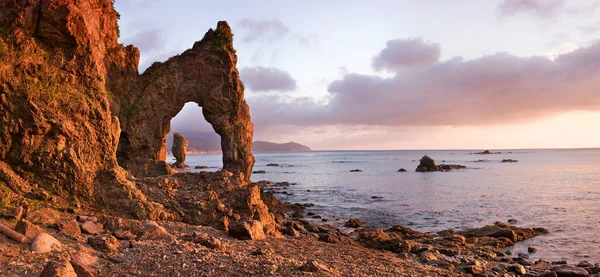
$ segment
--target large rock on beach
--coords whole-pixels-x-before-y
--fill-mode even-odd
[[[179,168],[184,168],[189,166],[185,164],[185,163],[187,147],[188,147],[188,141],[184,136],[177,132],[173,134],[173,140],[172,151],[173,155],[176,159],[176,161],[173,165],[174,167]]]

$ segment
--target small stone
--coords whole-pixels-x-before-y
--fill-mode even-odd
[[[327,266],[319,262],[314,260],[311,260],[309,261],[300,267],[300,270],[307,272],[329,272],[330,270]]]
[[[88,238],[88,244],[89,244],[95,249],[99,251],[106,251],[111,252],[117,250],[121,246],[119,242],[114,236],[106,234],[102,234],[92,237]]]
[[[528,247],[528,253],[533,253],[537,252],[537,249],[534,247],[530,247],[532,246]]]
[[[132,233],[130,231],[122,230],[118,230],[113,233],[113,236],[120,240],[131,240],[136,238],[136,236]]]
[[[103,225],[99,223],[95,223],[92,221],[87,221],[81,224],[81,229],[83,232],[84,233],[93,235],[102,233],[104,230]]]
[[[169,233],[164,228],[154,221],[145,220],[142,225],[136,232],[139,240],[165,240],[169,241],[172,239]]]
[[[94,222],[92,223],[97,223],[98,221],[98,219],[94,216],[92,216],[78,215],[76,218],[78,222],[84,223],[90,221]]]
[[[73,239],[75,239],[81,235],[81,231],[78,222],[74,219],[73,219],[66,222],[59,223],[59,232],[64,235]]]
[[[552,271],[547,271],[549,270],[542,272],[537,274],[536,277],[558,277],[556,272]]]
[[[263,229],[262,225],[260,221],[252,220],[247,221],[240,221],[234,222],[229,225],[229,235],[235,238],[246,240],[261,240],[266,238]]]
[[[40,277],[78,277],[72,265],[67,261],[49,261],[45,266],[43,270],[40,275]]]
[[[346,227],[353,228],[358,228],[363,226],[363,224],[361,220],[359,219],[351,219],[347,221],[344,226]]]
[[[529,259],[530,257],[530,255],[526,253],[518,253],[518,255],[516,255],[520,258],[525,259]]]
[[[24,219],[20,221],[19,221],[15,227],[15,231],[20,233],[24,235],[29,240],[30,240],[37,235],[41,233],[45,233],[45,230],[42,228]]]
[[[190,236],[184,236],[183,240],[201,244],[202,245],[208,248],[223,252],[225,252],[227,248],[225,244],[220,240],[214,237],[207,234],[198,232],[194,232],[194,234]]]
[[[30,247],[32,251],[40,253],[45,253],[50,252],[55,249],[59,249],[62,248],[62,244],[56,239],[52,236],[46,233],[40,233],[34,237],[31,243]]]
[[[586,261],[582,261],[576,265],[578,266],[576,267],[591,267],[593,266],[590,262]]]

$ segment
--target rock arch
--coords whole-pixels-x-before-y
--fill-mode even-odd
[[[122,130],[117,156],[119,164],[138,177],[155,176],[173,173],[166,161],[166,137],[170,130],[170,120],[180,112],[186,102],[195,102],[201,107],[205,118],[212,126],[216,133],[220,135],[224,169],[236,173],[245,181],[249,180],[254,161],[251,151],[252,145],[253,129],[248,106],[244,99],[244,88],[236,68],[237,57],[232,45],[232,33],[226,22],[219,22],[216,30],[209,30],[201,41],[196,42],[192,48],[162,63],[155,63],[142,74],[136,77],[127,88],[117,92],[118,100],[112,111],[119,115]]]

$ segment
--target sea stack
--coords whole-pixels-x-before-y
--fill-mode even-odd
[[[179,168],[184,168],[189,166],[185,164],[186,155],[186,151],[188,146],[188,142],[186,138],[179,133],[177,132],[175,133],[174,134],[174,139],[172,149],[173,156],[176,158],[176,162],[173,165],[174,167]]]

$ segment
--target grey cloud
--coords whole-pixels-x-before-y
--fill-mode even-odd
[[[510,16],[515,15],[521,13],[531,13],[541,17],[552,16],[564,9],[565,4],[565,0],[503,0],[499,7],[501,14],[505,16]]]
[[[296,89],[296,80],[287,72],[276,68],[254,67],[251,68],[247,67],[240,70],[240,77],[246,86],[253,92],[270,91],[279,91],[281,92],[292,91]]]
[[[288,27],[279,20],[275,19],[269,20],[244,19],[239,22],[239,26],[243,33],[242,40],[245,42],[251,42],[256,41],[262,39],[277,40],[281,39],[286,36],[289,32]]]
[[[386,69],[392,71],[407,67],[429,65],[437,62],[440,58],[441,48],[439,44],[426,42],[419,38],[414,38],[410,39],[398,39],[388,41],[386,47],[377,55],[372,59],[372,66],[377,70]]]
[[[372,75],[348,74],[329,85],[330,101],[323,105],[308,99],[291,99],[280,95],[250,98],[252,115],[259,129],[261,125],[288,124],[306,126],[347,125],[412,126],[478,125],[510,123],[525,123],[547,116],[571,111],[584,110],[591,111],[600,110],[600,42],[562,55],[553,60],[543,56],[519,57],[504,53],[485,56],[472,60],[457,58],[420,68],[412,68],[398,72],[395,76],[386,78]]]

